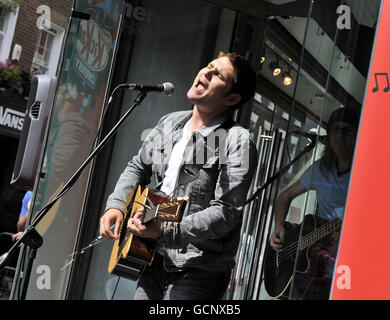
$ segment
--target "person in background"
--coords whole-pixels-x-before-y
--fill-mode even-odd
[[[12,236],[12,240],[16,240],[20,237],[23,232],[24,231],[28,215],[29,208],[31,203],[32,193],[32,191],[27,191],[24,196],[22,201],[22,205],[19,217],[17,224],[17,233]]]
[[[17,231],[17,224],[21,209],[22,205],[22,200],[26,192],[25,190],[21,189],[15,185],[9,184],[2,193],[0,197],[0,255],[4,254],[11,248],[13,244],[13,240],[12,238]],[[18,256],[18,254],[15,254],[8,263],[8,267],[16,267]]]
[[[17,233],[17,223],[19,218],[22,205],[22,200],[24,196],[26,191],[15,186],[11,184],[5,188],[0,197],[0,235],[1,233],[0,242],[0,254],[2,254],[9,250],[12,245],[12,240],[10,234],[14,234]]]
[[[311,165],[302,175],[299,180],[294,183],[280,194],[276,202],[275,213],[275,228],[271,236],[270,245],[277,252],[283,249],[285,237],[285,221],[292,200],[302,194],[310,190],[315,190],[317,197],[318,209],[316,215],[323,223],[338,219],[343,219],[355,145],[356,135],[360,117],[360,113],[350,106],[333,111],[327,123],[327,139],[322,157]],[[339,232],[335,231],[327,238],[314,244],[310,251],[311,271],[302,275],[296,274],[294,282],[294,288],[298,297],[304,297],[310,299],[328,299],[339,236]]]

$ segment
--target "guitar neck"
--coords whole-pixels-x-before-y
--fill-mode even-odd
[[[325,224],[311,232],[302,237],[302,238],[299,243],[299,250],[303,250],[307,248],[316,242],[333,232],[337,230],[341,225],[341,221],[337,218]]]

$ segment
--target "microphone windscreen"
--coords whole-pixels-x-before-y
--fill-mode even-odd
[[[169,96],[173,94],[174,90],[174,85],[171,83],[169,82],[167,82],[163,84],[164,89],[163,92],[164,94]]]

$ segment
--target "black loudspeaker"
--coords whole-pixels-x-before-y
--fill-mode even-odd
[[[32,190],[34,185],[44,141],[48,120],[53,103],[56,86],[56,77],[45,75],[37,75],[32,78],[30,92],[21,135],[18,147],[11,184],[18,186],[26,190]]]

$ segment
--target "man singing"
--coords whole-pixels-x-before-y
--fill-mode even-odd
[[[254,95],[256,84],[256,74],[248,61],[236,53],[220,53],[218,57],[200,70],[187,94],[188,99],[194,106],[192,111],[175,112],[164,116],[146,138],[139,152],[128,164],[117,183],[114,192],[109,196],[105,212],[100,221],[100,234],[109,239],[117,239],[121,222],[124,215],[126,198],[131,186],[149,184],[154,174],[160,190],[173,197],[188,196],[188,202],[181,222],[174,225],[157,220],[144,225],[140,221],[141,211],[130,218],[127,227],[137,237],[158,239],[157,250],[151,267],[146,268],[138,282],[135,299],[221,299],[227,289],[239,242],[242,219],[242,211],[255,170],[257,159],[256,148],[247,131],[232,120],[232,111],[240,107]],[[109,228],[115,223],[114,233]]]

